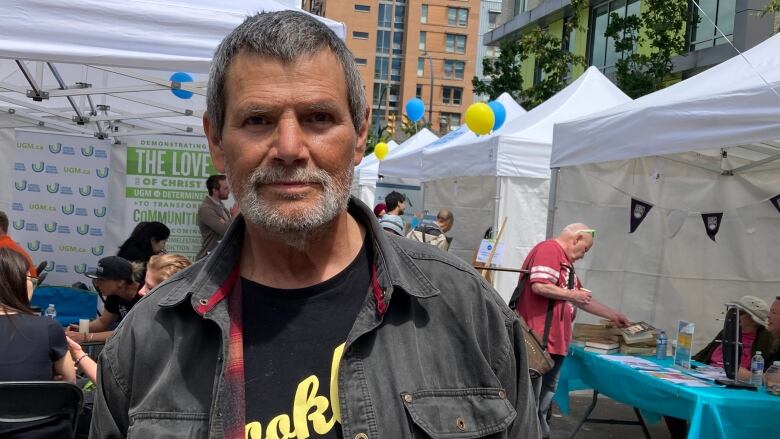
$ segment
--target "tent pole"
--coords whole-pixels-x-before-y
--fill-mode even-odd
[[[547,217],[546,238],[550,240],[553,236],[555,224],[554,223],[554,217],[556,209],[557,197],[557,187],[560,168],[551,168],[551,173]]]

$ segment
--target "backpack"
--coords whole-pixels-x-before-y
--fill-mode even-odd
[[[449,242],[444,234],[436,224],[420,224],[417,228],[409,232],[406,237],[410,239],[425,243],[430,244],[444,251],[447,251],[449,246]]]

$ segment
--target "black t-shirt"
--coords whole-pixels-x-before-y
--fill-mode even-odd
[[[109,312],[119,315],[119,321],[121,321],[135,304],[141,299],[141,295],[136,294],[136,295],[131,301],[127,301],[116,295],[108,295],[105,299],[104,309]]]
[[[336,391],[337,368],[347,336],[366,298],[370,283],[370,254],[365,243],[358,256],[345,270],[325,282],[308,288],[289,290],[271,288],[242,278],[244,368],[247,426],[256,437],[305,437],[302,430],[307,428],[310,438],[342,438],[341,425],[335,420],[332,406],[337,403]],[[276,436],[267,433],[276,430]]]
[[[53,377],[53,364],[64,356],[67,351],[67,346],[63,327],[56,320],[33,315],[16,314],[12,315],[0,315],[0,381],[51,381]],[[71,438],[70,422],[65,416],[51,419],[19,423],[0,423],[0,437],[7,437],[16,439],[27,438]]]

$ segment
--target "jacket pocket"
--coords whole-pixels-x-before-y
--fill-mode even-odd
[[[504,390],[496,388],[470,388],[466,389],[447,389],[423,390],[401,394],[401,399],[410,418],[414,438],[453,439],[482,438],[506,438],[506,431],[516,417],[516,412],[507,399]]]
[[[127,434],[128,439],[136,438],[141,439],[153,438],[157,439],[172,438],[206,438],[208,435],[209,420],[207,414],[203,413],[156,412],[140,412],[132,415]]]

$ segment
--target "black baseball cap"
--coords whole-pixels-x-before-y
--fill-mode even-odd
[[[93,279],[118,280],[126,280],[132,282],[133,280],[133,273],[132,264],[125,259],[117,256],[109,256],[99,260],[98,265],[96,269],[85,273],[86,276]]]

